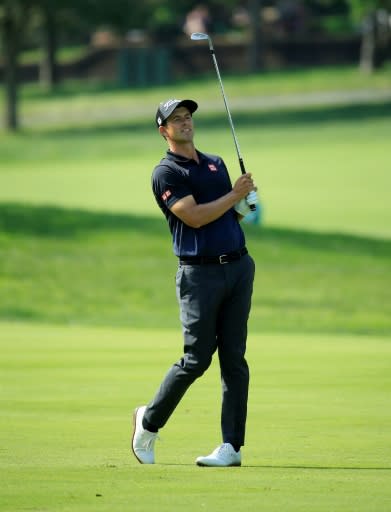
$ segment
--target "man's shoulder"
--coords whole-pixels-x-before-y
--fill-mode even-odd
[[[152,174],[154,178],[155,177],[161,176],[162,174],[173,173],[178,174],[183,174],[185,173],[185,169],[176,162],[173,160],[166,157],[163,157],[160,161],[155,167]]]
[[[219,156],[214,154],[206,153],[201,153],[199,152],[200,155],[210,161],[210,160],[215,161],[222,161],[222,158]]]
[[[167,158],[163,158],[155,167],[152,173],[152,182],[153,186],[157,186],[158,183],[162,184],[165,183],[170,182],[171,184],[175,183],[179,184],[186,180],[188,176],[188,171],[180,166],[175,162]]]

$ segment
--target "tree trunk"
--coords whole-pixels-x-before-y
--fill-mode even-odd
[[[360,53],[360,70],[366,73],[372,73],[374,69],[375,65],[376,36],[376,26],[375,15],[372,13],[367,16],[364,21]]]
[[[3,32],[4,64],[4,72],[5,94],[6,98],[5,105],[5,125],[7,130],[16,131],[19,127],[17,107],[17,89],[18,87],[17,78],[18,38],[18,30],[17,23],[13,15],[13,11],[11,1],[7,1],[4,5]]]
[[[250,40],[248,52],[249,68],[249,72],[255,72],[259,70],[261,66],[261,58],[260,53],[261,39],[260,16],[261,0],[248,0],[248,9],[250,17]]]
[[[370,73],[377,69],[382,67],[387,59],[391,37],[390,18],[389,12],[384,9],[378,9],[367,16],[364,21],[363,26],[363,31],[360,58],[360,69],[364,72]]]
[[[50,92],[58,81],[58,77],[56,59],[57,41],[55,13],[52,6],[46,4],[42,6],[42,13],[43,21],[42,25],[43,51],[43,57],[40,68],[40,84]]]

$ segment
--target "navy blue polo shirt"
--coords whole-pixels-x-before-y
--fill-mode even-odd
[[[237,215],[233,208],[229,210],[219,218],[199,228],[192,228],[183,222],[170,211],[175,202],[189,195],[193,196],[197,204],[201,204],[211,202],[228,193],[233,189],[226,166],[220,157],[197,151],[199,162],[167,151],[167,154],[155,168],[152,175],[152,188],[156,201],[167,219],[173,239],[173,251],[178,256],[217,256],[242,249],[245,244],[245,237],[237,219]]]

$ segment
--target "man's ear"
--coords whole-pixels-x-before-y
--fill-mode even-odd
[[[164,125],[160,125],[158,129],[160,134],[161,134],[165,139],[167,134],[166,131],[166,127]]]

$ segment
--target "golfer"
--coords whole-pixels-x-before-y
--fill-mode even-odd
[[[226,166],[220,157],[200,152],[194,145],[193,113],[199,108],[195,101],[171,99],[160,104],[156,116],[157,129],[168,145],[167,154],[155,168],[152,175],[152,186],[154,195],[167,220],[172,235],[174,252],[178,259],[178,268],[176,276],[176,288],[184,339],[184,354],[169,370],[152,400],[147,405],[136,408],[133,418],[134,424],[132,447],[134,454],[140,463],[151,464],[155,462],[154,447],[158,431],[165,425],[190,385],[207,370],[211,363],[213,355],[217,349],[221,373],[222,395],[221,419],[222,443],[211,454],[195,459],[198,466],[241,466],[241,451],[245,438],[249,376],[249,370],[245,357],[248,320],[250,309],[255,266],[245,246],[245,237],[238,221],[250,211],[247,201],[250,191],[253,203],[257,199],[253,179],[249,173],[240,176],[232,186]]]

